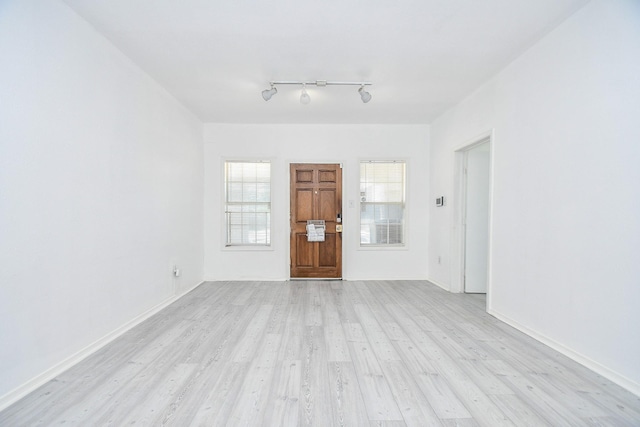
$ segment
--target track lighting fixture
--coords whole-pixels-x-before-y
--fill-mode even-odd
[[[270,81],[270,89],[262,90],[262,96],[265,101],[269,101],[277,92],[276,85],[302,85],[302,89],[300,97],[300,103],[305,104],[305,105],[310,103],[311,99],[306,89],[306,85],[313,85],[317,87],[322,87],[330,85],[342,85],[359,86],[358,92],[363,103],[367,103],[371,100],[372,96],[369,92],[365,90],[365,86],[371,86],[372,82],[349,82],[335,81],[318,80],[314,81]]]
[[[272,84],[271,83],[271,88],[266,90],[262,91],[262,96],[265,101],[269,101],[273,95],[275,95],[277,92],[277,88]]]
[[[358,89],[359,94],[363,103],[367,103],[370,101],[372,97],[370,93],[365,90],[364,85]]]
[[[311,99],[309,95],[306,90],[306,85],[304,82],[302,86],[302,91],[300,97],[300,103],[306,105],[310,103],[311,101]]]

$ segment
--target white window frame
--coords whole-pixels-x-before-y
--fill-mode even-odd
[[[358,234],[358,246],[359,250],[408,250],[408,196],[408,175],[409,162],[407,159],[393,158],[387,158],[385,159],[360,159],[358,162],[358,199],[359,203],[358,220],[359,230],[362,229],[362,214],[363,205],[368,202],[363,201],[361,193],[361,172],[362,164],[369,163],[401,163],[404,165],[403,188],[403,202],[402,206],[403,210],[402,227],[402,243],[378,243],[374,244],[368,243],[362,243],[360,232]]]
[[[222,245],[223,249],[232,251],[237,250],[262,251],[269,250],[273,250],[273,162],[269,159],[223,158],[221,167],[222,183],[222,240]],[[266,163],[270,165],[269,184],[269,193],[268,212],[269,216],[267,232],[269,237],[268,243],[229,243],[229,232],[228,205],[229,203],[227,195],[228,184],[227,179],[227,163]],[[266,202],[258,202],[263,205]]]

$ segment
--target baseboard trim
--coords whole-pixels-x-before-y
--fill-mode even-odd
[[[170,297],[153,307],[142,313],[118,328],[62,361],[21,385],[0,397],[0,411],[4,410],[14,403],[83,360],[131,329],[206,282],[202,281],[189,289],[177,295]]]
[[[532,329],[525,326],[493,309],[488,309],[487,312],[498,319],[550,347],[573,360],[622,387],[634,394],[640,397],[640,384],[622,375],[578,352]]]

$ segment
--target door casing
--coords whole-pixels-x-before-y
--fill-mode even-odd
[[[465,192],[464,181],[465,152],[482,143],[489,142],[490,150],[489,205],[489,226],[487,270],[487,309],[491,308],[492,258],[492,228],[493,194],[494,149],[495,141],[493,130],[489,130],[471,139],[453,149],[454,159],[454,169],[453,173],[454,187],[454,192],[452,200],[451,219],[453,226],[452,234],[451,263],[451,282],[450,291],[458,293],[464,292],[464,261],[465,249],[464,222],[465,218],[464,205]]]

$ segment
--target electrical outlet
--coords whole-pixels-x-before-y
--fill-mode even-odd
[[[441,256],[438,256],[438,264],[441,264]]]

